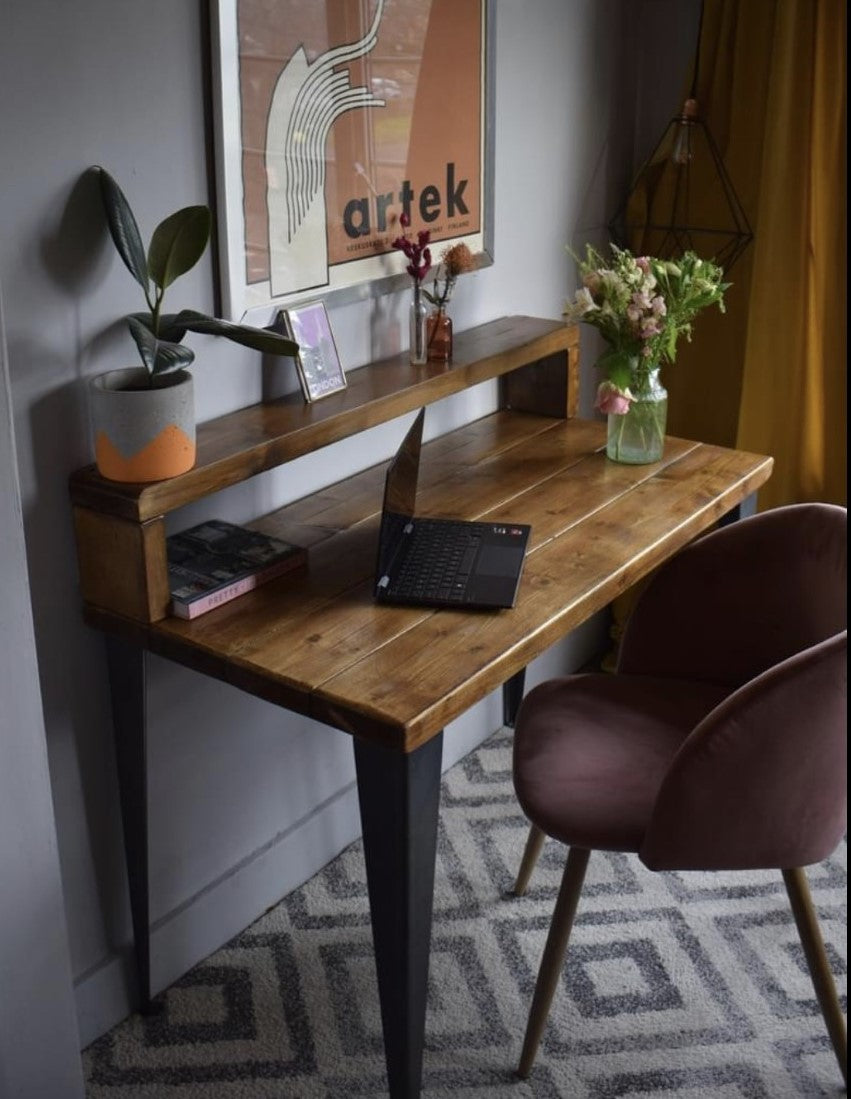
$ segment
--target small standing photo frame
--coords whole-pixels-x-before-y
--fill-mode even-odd
[[[341,365],[324,303],[317,302],[282,311],[283,322],[288,334],[299,346],[296,362],[300,383],[306,402],[313,402],[346,388],[347,382]]]

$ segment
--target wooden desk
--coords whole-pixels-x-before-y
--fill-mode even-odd
[[[84,592],[118,591],[119,609],[89,598],[85,617],[108,634],[116,739],[142,1003],[149,998],[144,653],[151,651],[353,735],[390,1092],[395,1099],[417,1097],[420,1089],[443,727],[505,681],[515,682],[530,661],[755,492],[771,473],[771,458],[669,438],[662,462],[647,466],[615,465],[604,457],[605,425],[568,418],[571,385],[562,385],[557,418],[507,407],[424,446],[418,512],[447,517],[503,519],[532,524],[532,532],[517,607],[500,613],[377,607],[371,597],[384,463],[259,520],[255,526],[311,546],[308,571],[283,577],[190,623],[156,614],[161,530],[150,530],[151,499],[177,507],[209,489],[209,469],[200,468],[193,485],[168,483],[133,492],[114,491],[85,470],[73,482]],[[556,322],[534,322],[551,328],[490,362],[490,375],[508,360],[527,377],[530,363],[539,378],[575,373],[575,337]],[[101,538],[114,531],[147,586],[143,598],[96,576]],[[432,400],[429,378],[406,392],[407,409]],[[529,395],[516,379],[507,386],[522,407],[538,404],[541,393]],[[473,358],[469,368],[474,375],[483,361]]]

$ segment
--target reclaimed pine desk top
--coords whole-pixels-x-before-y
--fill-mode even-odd
[[[309,564],[189,623],[174,617],[143,625],[91,607],[86,614],[91,624],[131,637],[146,649],[357,736],[409,753],[510,677],[758,489],[771,473],[771,458],[669,437],[661,462],[642,466],[618,465],[606,459],[604,423],[500,411],[427,443],[423,450],[417,511],[423,515],[528,522],[532,531],[517,603],[511,611],[479,612],[376,606],[371,598],[385,462],[283,508],[252,525],[309,546]]]

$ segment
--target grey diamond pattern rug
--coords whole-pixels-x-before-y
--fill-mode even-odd
[[[437,867],[423,1099],[640,1099],[661,1094],[672,1099],[769,1099],[838,1095],[845,1091],[811,985],[779,873],[652,874],[633,857],[598,852],[592,856],[566,967],[533,1073],[525,1082],[514,1076],[539,960],[563,866],[564,848],[550,840],[525,898],[509,895],[528,830],[511,790],[511,732],[499,731],[444,776]],[[357,842],[300,888],[165,992],[163,1013],[149,1018],[132,1016],[84,1051],[89,1099],[387,1099],[361,844]],[[846,847],[844,843],[831,858],[807,871],[818,915],[846,1011]]]

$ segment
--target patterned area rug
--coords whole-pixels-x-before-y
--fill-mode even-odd
[[[445,776],[442,796],[423,1099],[601,1099],[654,1096],[727,1099],[839,1095],[844,1088],[818,1009],[779,874],[652,874],[631,856],[592,855],[565,973],[533,1073],[525,1082],[514,1076],[535,976],[563,865],[563,848],[550,840],[525,898],[509,895],[528,829],[513,798],[510,773],[511,733],[499,731]],[[89,1099],[387,1099],[361,847],[357,844],[164,993],[165,1011],[152,1019],[132,1016],[84,1052]],[[831,858],[808,872],[831,963],[846,1001],[846,844]]]

